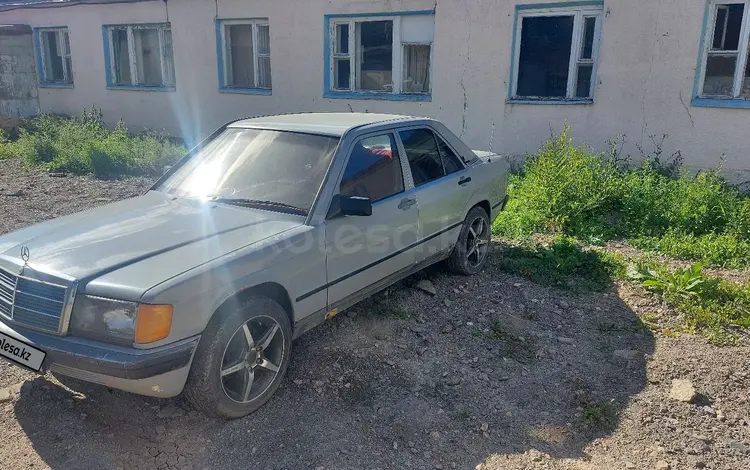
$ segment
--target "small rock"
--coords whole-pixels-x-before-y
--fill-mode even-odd
[[[624,462],[624,467],[627,469],[635,469],[636,467],[636,465],[634,463],[630,462]]]
[[[456,375],[452,375],[446,379],[446,384],[450,386],[455,386],[460,385],[461,381],[460,377]]]
[[[299,385],[298,386],[303,384],[303,380],[299,379],[294,379],[293,381],[295,385]]]
[[[635,350],[623,349],[613,351],[613,358],[628,361],[632,361],[638,356],[639,352]]]
[[[387,333],[382,331],[379,331],[375,333],[375,338],[378,340],[386,340],[388,337]]]
[[[721,410],[716,410],[716,418],[720,421],[724,422],[726,418],[725,416]]]
[[[450,307],[452,303],[449,299],[445,298],[443,302],[446,307]]]
[[[352,309],[350,309],[345,312],[346,316],[352,319],[356,318],[358,314],[356,310]]]
[[[668,462],[661,460],[663,461],[658,461],[655,466],[655,470],[670,470],[670,465]]]
[[[567,344],[572,344],[574,343],[574,339],[573,338],[563,337],[557,337],[557,339],[560,343]]]
[[[452,332],[454,328],[452,324],[448,323],[443,327],[441,331],[444,333],[448,333]]]
[[[686,379],[674,379],[672,382],[672,387],[669,394],[669,397],[675,400],[687,403],[690,403],[695,400],[697,394],[691,381]]]
[[[8,387],[7,387],[0,389],[0,403],[10,401],[13,397],[13,395]]]
[[[738,441],[730,441],[729,444],[729,448],[730,448],[739,452],[744,453],[750,453],[750,447]]]
[[[429,433],[431,438],[436,440],[440,438],[440,433],[437,431],[433,431]]]
[[[436,288],[432,282],[426,279],[422,279],[416,284],[416,288],[417,288],[433,296],[437,294]]]
[[[561,309],[566,310],[570,308],[570,304],[564,300],[560,300],[559,302],[558,300],[558,305]]]
[[[704,412],[713,417],[717,416],[716,415],[716,412],[712,407],[708,406],[705,406],[702,408]]]
[[[481,422],[480,430],[483,432],[487,432],[489,428],[489,427],[488,423],[484,422],[482,424]]]

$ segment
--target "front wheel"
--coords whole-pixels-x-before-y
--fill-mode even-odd
[[[472,275],[482,270],[488,257],[491,228],[488,215],[484,209],[478,206],[471,209],[467,215],[458,238],[456,245],[447,261],[448,266],[450,270],[458,274],[467,275]]]
[[[288,367],[291,351],[292,330],[286,311],[277,302],[265,297],[254,297],[245,301],[235,309],[217,313],[207,327],[195,356],[186,387],[185,394],[195,407],[207,413],[226,418],[236,418],[247,415],[262,406],[278,388]]]

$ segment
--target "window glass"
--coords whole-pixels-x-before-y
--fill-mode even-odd
[[[64,57],[62,50],[63,45],[58,43],[58,36],[57,31],[48,31],[43,33],[44,55],[45,69],[46,75],[45,79],[48,81],[64,81],[63,57]]]
[[[197,151],[167,179],[158,186],[156,190],[188,198],[203,198],[217,196],[226,199],[244,199],[270,201],[290,205],[305,210],[309,209],[326,174],[340,139],[331,137],[281,131],[235,128],[230,127]]]
[[[386,21],[373,21],[361,22],[356,24],[358,48],[362,53],[359,64],[357,89],[375,91],[392,91],[393,73],[393,20]]]
[[[358,196],[370,198],[373,203],[403,191],[404,187],[402,171],[394,139],[391,134],[365,138],[356,143],[349,157],[340,186],[340,194],[347,196]]]
[[[735,75],[738,65],[741,29],[745,4],[721,4],[716,6],[711,44],[707,53],[705,75],[702,94],[716,96],[733,96],[734,91]]]
[[[252,25],[248,24],[242,24],[240,25],[231,25],[227,26],[227,47],[230,58],[231,70],[229,86],[247,88],[254,87],[254,65],[253,56]]]
[[[156,29],[134,29],[133,34],[135,45],[136,70],[138,71],[138,83],[143,85],[154,86],[160,86],[162,83],[162,78],[161,61],[159,43],[159,31]]]
[[[583,41],[582,44],[581,59],[593,59],[593,48],[595,33],[596,21],[596,17],[586,17],[585,20]]]
[[[430,89],[430,63],[431,45],[417,45],[409,44],[404,46],[404,80],[402,90],[405,93],[418,93],[422,94],[429,93]]]
[[[548,17],[523,17],[521,37],[517,92],[517,96],[536,97],[547,97],[562,98],[566,97],[571,53],[574,22],[574,16],[553,16]]]
[[[450,174],[458,171],[463,168],[458,158],[451,148],[447,145],[443,139],[438,136],[437,140],[444,169],[446,174]]]
[[[399,133],[401,139],[408,159],[415,186],[419,186],[431,181],[439,178],[445,175],[445,173],[435,137],[431,131],[426,129],[405,130]]]
[[[115,29],[112,34],[115,65],[115,83],[118,85],[131,85],[129,50],[128,33],[127,29]]]
[[[258,35],[258,60],[259,80],[258,87],[270,89],[271,85],[270,49],[270,30],[268,25],[257,25]]]

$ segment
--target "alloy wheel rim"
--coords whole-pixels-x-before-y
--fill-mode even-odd
[[[227,397],[236,402],[244,404],[251,402],[261,396],[271,385],[279,374],[281,365],[286,354],[284,342],[284,333],[279,323],[269,316],[258,316],[247,321],[237,328],[225,348],[219,370],[222,388]]]
[[[478,268],[483,262],[487,255],[489,244],[489,225],[483,217],[476,217],[469,226],[466,243],[466,255],[467,261],[472,268]]]

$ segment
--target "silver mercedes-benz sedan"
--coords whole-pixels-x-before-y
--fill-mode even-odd
[[[220,128],[176,164],[144,195],[42,223],[0,237],[0,356],[30,370],[52,372],[140,394],[163,397],[185,393],[195,406],[209,413],[231,418],[246,415],[264,404],[277,389],[288,367],[293,339],[368,296],[433,263],[443,261],[456,273],[468,275],[478,272],[486,262],[493,220],[506,203],[507,159],[491,153],[472,151],[441,123],[430,119],[389,115],[344,113],[340,114],[295,114],[240,120]]]

